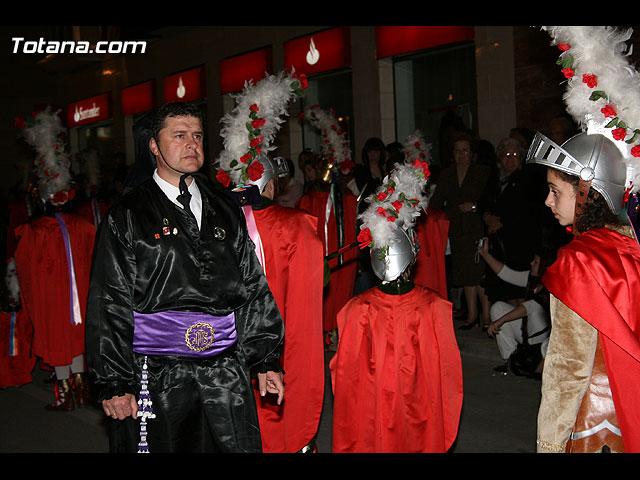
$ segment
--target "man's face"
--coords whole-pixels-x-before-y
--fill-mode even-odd
[[[157,142],[152,138],[150,142],[150,149],[157,159],[158,175],[167,180],[178,178],[182,175],[178,172],[195,173],[201,168],[204,162],[203,143],[203,131],[200,119],[189,116],[180,116],[178,117],[167,117],[165,121],[165,127],[159,131]]]

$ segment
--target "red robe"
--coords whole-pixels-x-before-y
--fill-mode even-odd
[[[448,298],[445,259],[445,253],[447,244],[449,228],[449,219],[442,210],[428,207],[426,215],[421,215],[416,224],[416,232],[420,248],[413,272],[413,280],[417,283],[437,291],[444,299]]]
[[[23,385],[31,382],[31,373],[36,362],[31,349],[31,344],[33,333],[32,326],[23,309],[14,313],[8,312],[0,312],[0,388]]]
[[[7,260],[13,257],[17,243],[15,232],[15,229],[19,226],[29,221],[29,214],[27,205],[25,199],[9,202],[8,211],[9,216],[6,243],[6,258]]]
[[[640,452],[640,248],[636,240],[605,228],[601,228],[581,234],[559,250],[557,261],[546,270],[543,281],[547,289],[568,307],[598,330],[617,417],[619,422],[626,452]]]
[[[402,295],[389,295],[375,287],[353,298],[338,314],[339,343],[337,352],[330,362],[330,366],[334,396],[333,415],[333,453],[385,453],[446,452],[452,445],[457,435],[462,404],[463,392],[461,359],[453,328],[451,303],[432,290],[416,284],[411,291]]]
[[[316,232],[317,219],[304,211],[273,204],[267,208],[252,211],[264,251],[264,268],[268,283],[284,321],[285,329],[284,350],[280,361],[284,370],[285,394],[283,403],[279,406],[268,397],[262,398],[256,388],[256,395],[263,449],[264,453],[294,453],[306,446],[316,435],[323,404],[325,376],[322,319],[323,267],[322,243]]]
[[[353,295],[353,291],[358,264],[358,248],[354,247],[343,254],[343,262],[340,266],[337,257],[328,262],[331,271],[329,283],[325,288],[323,307],[323,329],[327,332],[337,327],[336,318],[337,313]],[[337,227],[333,208],[330,213],[325,236],[325,224],[327,203],[329,192],[310,191],[298,201],[297,207],[306,210],[318,219],[317,232],[323,243],[325,255],[333,253],[339,249],[337,233]],[[357,209],[357,198],[350,192],[342,193],[343,201],[344,223],[344,247],[357,241],[356,223]]]
[[[89,198],[77,206],[76,213],[84,217],[97,227],[103,217],[110,207],[110,203],[93,198]]]
[[[62,232],[56,217],[42,216],[18,227],[16,233],[18,244],[14,255],[23,301],[22,307],[31,320],[34,329],[33,342],[33,353],[50,366],[69,365],[74,357],[84,353],[84,327],[91,261],[96,228],[91,223],[79,216],[71,214],[62,214],[70,240],[82,320],[79,325],[72,325],[71,318],[70,283],[69,269]]]

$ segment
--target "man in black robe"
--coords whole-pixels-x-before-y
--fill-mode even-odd
[[[149,146],[158,166],[152,177],[130,191],[113,206],[103,220],[97,234],[93,260],[86,329],[86,339],[89,370],[105,413],[111,417],[111,450],[121,452],[256,452],[261,450],[258,417],[249,377],[256,372],[262,394],[277,394],[279,404],[285,394],[279,360],[284,334],[283,322],[256,255],[241,210],[222,194],[214,191],[196,174],[203,164],[203,128],[199,108],[177,102],[158,109]]]

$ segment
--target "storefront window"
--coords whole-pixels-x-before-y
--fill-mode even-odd
[[[421,130],[427,142],[432,144],[432,160],[435,165],[444,166],[451,161],[446,132],[452,126],[458,129],[476,130],[477,108],[475,63],[475,51],[473,42],[467,42],[433,49],[409,56],[396,58],[394,62],[394,79],[396,130],[398,139],[403,139],[417,129]]]

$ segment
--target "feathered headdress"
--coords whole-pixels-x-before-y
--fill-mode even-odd
[[[414,226],[418,218],[428,205],[428,198],[426,194],[426,188],[430,175],[429,167],[430,155],[430,146],[425,143],[421,132],[417,131],[406,138],[404,145],[405,161],[397,164],[385,178],[382,184],[375,193],[365,199],[369,206],[358,218],[362,221],[361,229],[358,238],[361,249],[368,247],[378,249],[381,255],[385,255],[394,239],[396,230],[400,228],[408,229]]]
[[[347,133],[342,130],[337,120],[336,113],[333,109],[322,109],[317,105],[305,108],[303,115],[303,119],[305,119],[320,132],[322,141],[321,146],[323,155],[331,166],[337,166],[343,174],[348,174],[355,165],[351,157],[351,151],[349,142],[347,138]]]
[[[287,108],[290,101],[301,96],[308,83],[304,75],[297,76],[293,71],[289,73],[282,72],[278,75],[268,75],[254,85],[251,81],[246,82],[243,91],[233,96],[236,100],[236,108],[221,119],[223,126],[220,133],[224,140],[224,148],[216,161],[218,170],[216,177],[219,182],[226,187],[232,182],[237,185],[259,180],[262,176],[265,167],[256,158],[260,155],[266,155],[275,149],[273,142],[288,113]]]
[[[23,130],[24,139],[36,150],[35,171],[38,177],[38,186],[41,198],[54,204],[63,204],[74,197],[75,191],[70,189],[71,180],[70,169],[70,157],[65,147],[64,136],[66,129],[62,124],[59,115],[59,111],[54,112],[48,106],[46,109],[35,114],[31,120],[26,121],[20,116],[21,122],[16,120],[16,125]]]
[[[624,156],[628,172],[627,178],[630,190],[637,193],[640,188],[640,76],[634,67],[628,62],[629,50],[625,43],[631,36],[633,29],[618,30],[614,27],[602,26],[545,26],[540,27],[551,35],[552,41],[561,51],[558,62],[567,81],[566,91],[563,97],[567,107],[567,111],[581,127],[589,133],[600,133],[613,140]]]

